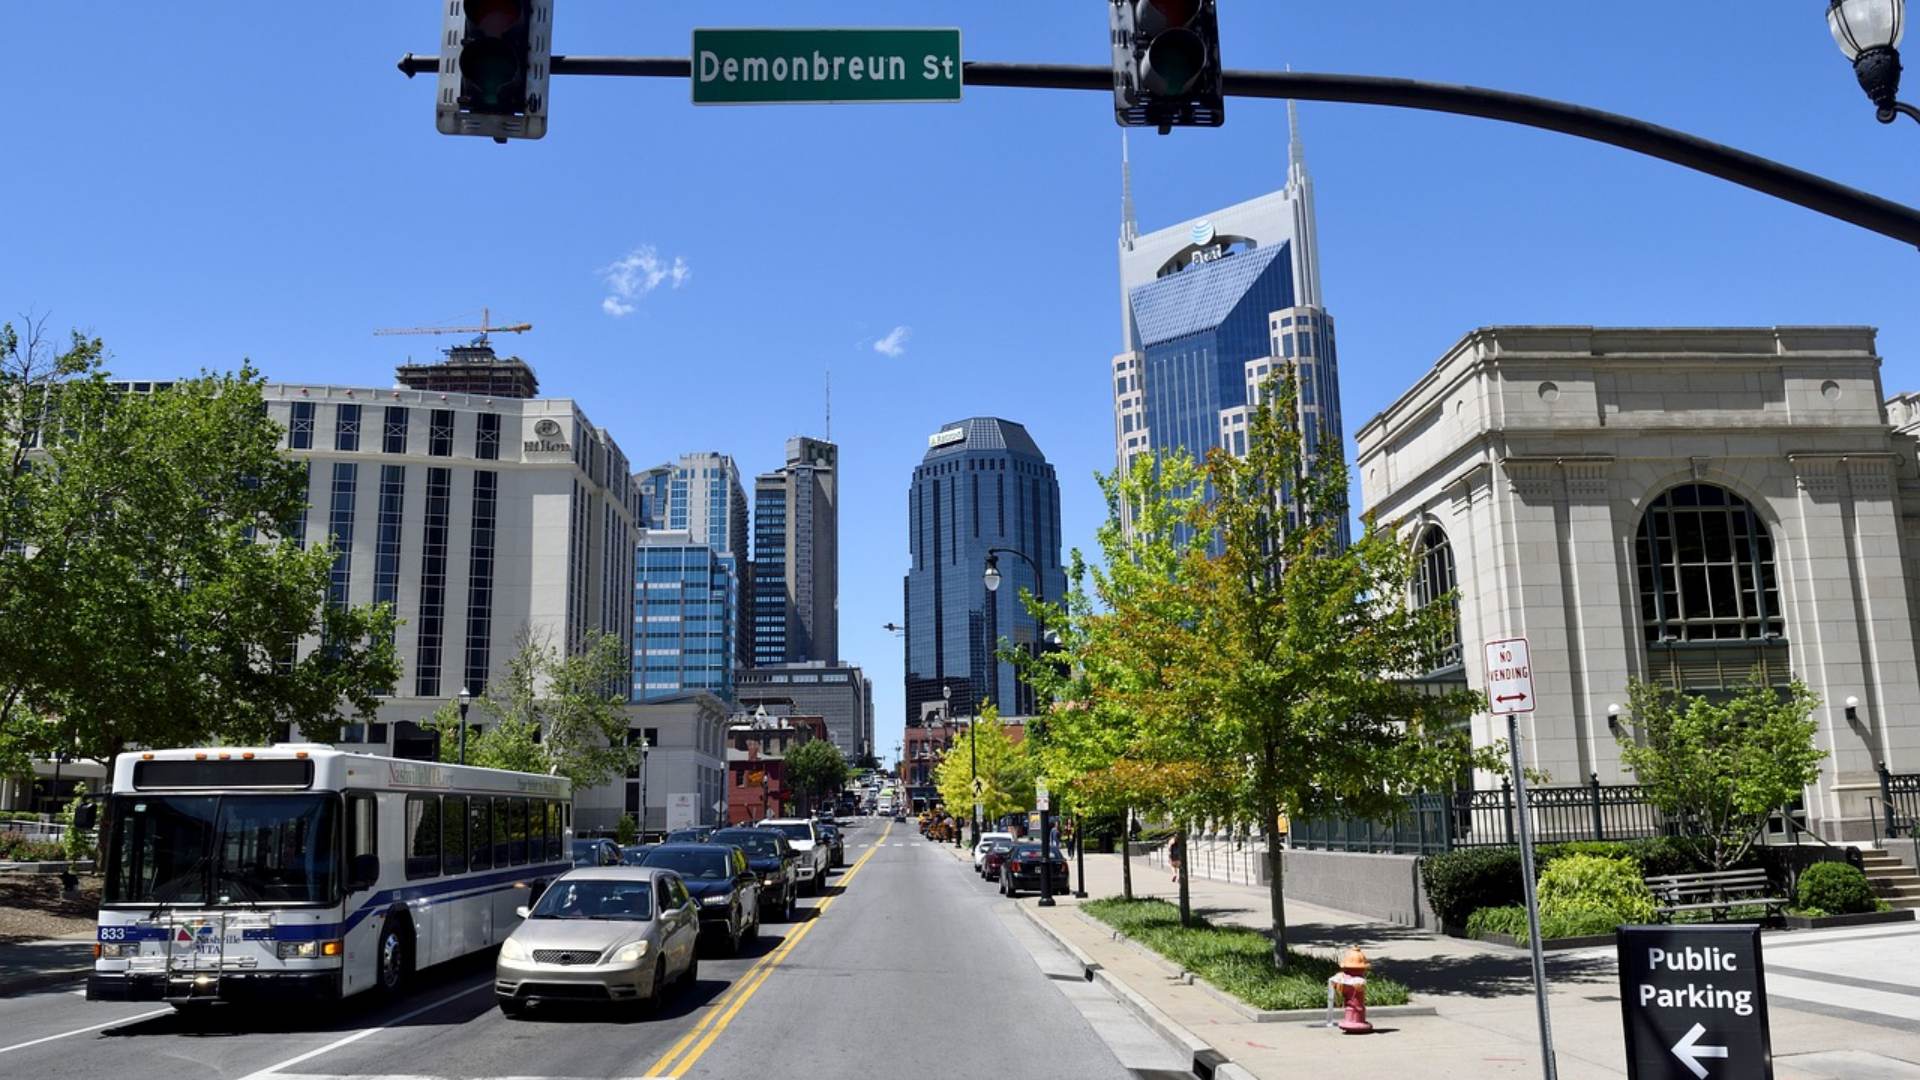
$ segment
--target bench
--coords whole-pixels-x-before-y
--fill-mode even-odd
[[[1662,921],[1670,921],[1675,913],[1703,910],[1713,912],[1715,921],[1720,921],[1721,913],[1736,907],[1764,907],[1770,916],[1778,916],[1790,902],[1787,898],[1770,895],[1772,887],[1765,869],[1748,869],[1646,877],[1645,882],[1656,899],[1656,916]]]

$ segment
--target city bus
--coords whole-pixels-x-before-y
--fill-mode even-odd
[[[118,755],[102,820],[105,878],[88,1000],[168,1001],[181,1008],[218,1001],[337,1000],[368,991],[397,995],[418,970],[500,944],[520,922],[517,912],[571,866],[571,788],[566,778],[343,752],[321,744],[280,744],[268,747],[159,750]]]

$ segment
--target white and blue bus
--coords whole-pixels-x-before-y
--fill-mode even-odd
[[[570,867],[572,794],[566,778],[341,752],[316,743],[265,747],[185,749],[120,754],[101,827],[107,855],[95,964],[86,989],[89,1000],[165,1000],[181,1006],[210,1001],[333,1000],[371,990],[394,994],[420,969],[498,945],[519,923],[515,912]]]

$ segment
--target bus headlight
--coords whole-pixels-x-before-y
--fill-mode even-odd
[[[500,950],[500,957],[507,960],[520,961],[525,961],[529,959],[529,953],[525,946],[513,937],[509,937],[502,944]]]
[[[137,945],[121,942],[107,942],[98,944],[96,956],[100,958],[116,959],[136,954]]]
[[[613,959],[613,963],[636,963],[645,957],[648,951],[649,943],[643,940],[622,947],[615,953]]]
[[[276,953],[279,960],[302,959],[311,959],[323,957],[333,957],[341,955],[341,943],[337,941],[313,941],[286,941],[276,942]]]

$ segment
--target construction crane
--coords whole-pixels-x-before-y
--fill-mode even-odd
[[[483,307],[481,324],[477,326],[394,328],[377,329],[373,332],[376,336],[397,335],[431,335],[455,333],[478,333],[475,344],[484,345],[489,343],[489,334],[496,332],[519,334],[529,331],[533,328],[531,323],[519,323],[507,325],[493,325],[490,321],[490,309]]]

